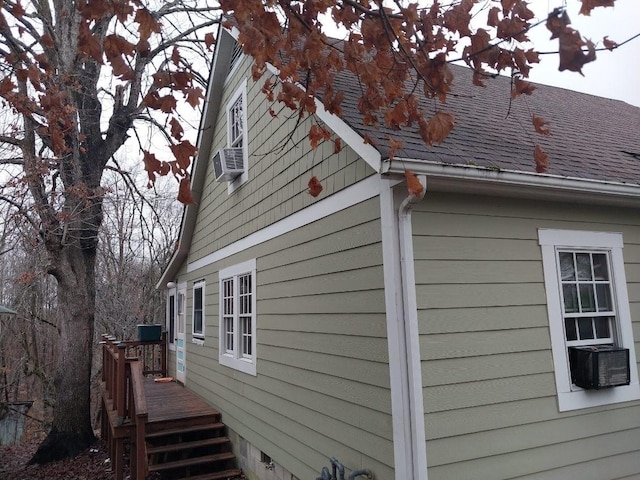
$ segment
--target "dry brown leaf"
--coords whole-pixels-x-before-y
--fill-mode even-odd
[[[546,126],[551,122],[545,120],[537,115],[533,114],[532,118],[532,122],[537,133],[547,136],[547,135],[551,135],[550,129]]]
[[[311,196],[315,198],[316,197],[321,193],[323,189],[322,185],[316,176],[314,176],[309,180],[308,185],[308,192]]]
[[[534,157],[536,168],[536,173],[546,173],[548,169],[549,165],[548,156],[544,150],[537,144],[534,149]]]
[[[410,194],[418,197],[423,193],[424,187],[414,172],[408,169],[405,169],[404,173],[407,184],[407,187]]]

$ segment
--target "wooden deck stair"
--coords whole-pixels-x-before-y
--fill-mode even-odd
[[[230,439],[224,435],[225,425],[220,422],[203,421],[203,423],[191,425],[180,428],[170,428],[156,431],[146,435],[146,446],[148,458],[149,473],[159,472],[162,479],[217,480],[226,480],[240,477],[243,472],[235,467],[235,456],[231,451]]]
[[[145,375],[158,375],[166,377],[166,333],[160,342],[118,342],[111,337],[103,336],[102,432],[112,459],[116,480],[124,480],[124,459],[128,450],[131,476],[131,480],[176,480],[180,479],[199,480],[228,480],[244,478],[241,470],[235,467],[236,462],[221,414],[194,393],[175,382],[157,382]],[[145,358],[160,358],[159,368],[146,366]],[[150,348],[161,356],[144,351]]]

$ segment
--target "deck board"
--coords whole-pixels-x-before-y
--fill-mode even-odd
[[[208,416],[220,416],[219,412],[212,407],[194,393],[188,390],[175,382],[161,383],[154,382],[152,378],[146,378],[144,382],[145,395],[147,400],[148,416],[148,424],[157,423],[183,419],[187,419]]]

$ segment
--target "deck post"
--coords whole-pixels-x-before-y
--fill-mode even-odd
[[[117,366],[116,380],[114,388],[115,392],[115,398],[117,414],[117,426],[121,426],[124,421],[126,393],[127,395],[126,386],[125,370],[126,356],[126,345],[123,341],[117,344],[118,353]]]
[[[136,420],[136,447],[135,455],[132,452],[132,459],[135,457],[135,480],[144,480],[147,474],[147,470],[146,445],[145,441],[146,433],[146,429],[145,427],[148,417],[146,413],[143,415],[139,415]]]
[[[113,460],[114,469],[116,480],[123,480],[124,474],[124,438],[116,438],[115,441],[115,454]]]

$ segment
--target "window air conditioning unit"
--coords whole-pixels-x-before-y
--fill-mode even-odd
[[[244,172],[244,159],[243,148],[235,147],[237,148],[227,148],[219,150],[213,157],[213,161],[214,173],[216,181],[231,181],[233,180]]]
[[[630,384],[629,350],[606,345],[601,346],[569,347],[569,357],[572,380],[574,384],[585,389],[598,389]]]

